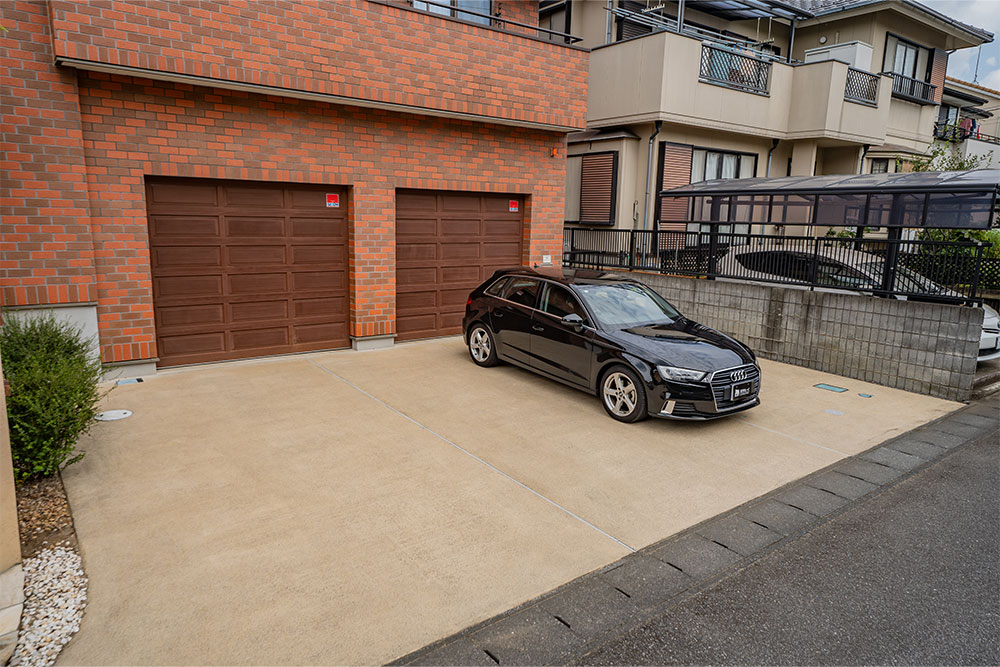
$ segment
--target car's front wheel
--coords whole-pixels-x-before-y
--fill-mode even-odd
[[[473,325],[469,332],[468,339],[468,348],[472,359],[478,366],[489,367],[497,365],[498,361],[495,342],[492,332],[484,325],[478,323]]]
[[[608,414],[616,420],[628,423],[640,421],[648,416],[646,405],[646,397],[641,381],[635,372],[621,364],[612,368],[603,376],[600,394],[603,406]]]

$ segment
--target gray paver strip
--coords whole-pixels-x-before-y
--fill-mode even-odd
[[[699,579],[710,577],[718,571],[733,565],[741,559],[740,554],[710,540],[694,533],[688,533],[652,551],[650,555],[680,569],[686,574],[694,578]]]
[[[740,516],[762,525],[785,536],[792,534],[815,520],[815,516],[807,512],[777,501],[769,499],[748,508],[740,512]]]
[[[841,473],[878,485],[885,484],[895,479],[904,473],[906,469],[891,467],[887,464],[859,458],[853,458],[838,464],[835,470]],[[904,456],[909,456],[900,452],[898,453]]]
[[[732,515],[709,523],[697,529],[697,534],[719,543],[732,550],[744,556],[759,550],[781,539],[783,535],[736,515]]]
[[[446,644],[433,644],[396,662],[404,664],[490,664],[484,648],[503,665],[564,663],[579,647],[594,646],[601,638],[698,589],[741,563],[752,560],[872,492],[907,476],[910,472],[948,453],[948,449],[973,441],[1000,427],[1000,420],[980,403],[944,418],[807,477],[620,560],[597,573],[588,575],[490,622],[471,627]]]

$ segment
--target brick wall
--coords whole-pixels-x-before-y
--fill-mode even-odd
[[[369,101],[579,129],[585,128],[587,53],[560,45],[441,18],[407,8],[360,0],[316,3],[220,0],[109,0],[95,1],[51,0],[55,53],[59,57],[341,96]],[[537,10],[526,11],[534,3],[503,1],[500,8],[506,18],[537,22]]]
[[[4,305],[95,301],[93,255],[75,72],[55,70],[45,7],[42,3],[0,3],[0,22],[8,31],[0,31],[0,212],[3,248],[0,261]]]
[[[105,362],[149,358],[154,334],[143,176],[154,175],[350,185],[352,336],[394,334],[394,200],[396,187],[527,194],[524,261],[540,262],[543,254],[560,257],[565,143],[563,134],[365,109],[94,73],[80,73],[80,99],[100,294],[99,312]]]
[[[972,308],[721,281],[699,280],[636,272],[634,276],[660,293],[685,315],[745,342],[761,357],[950,400],[968,400],[971,393],[984,311]]]

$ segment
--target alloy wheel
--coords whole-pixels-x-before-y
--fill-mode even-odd
[[[631,379],[625,374],[621,372],[612,372],[605,378],[603,386],[603,398],[608,409],[615,415],[621,417],[626,417],[634,411],[637,400],[637,390]]]
[[[491,343],[488,333],[480,327],[478,327],[472,331],[469,341],[469,345],[470,351],[474,359],[479,362],[484,362],[490,357],[491,349]]]

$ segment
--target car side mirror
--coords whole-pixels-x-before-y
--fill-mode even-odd
[[[561,319],[562,324],[578,331],[582,330],[584,325],[584,321],[582,317],[575,313],[569,313]]]

